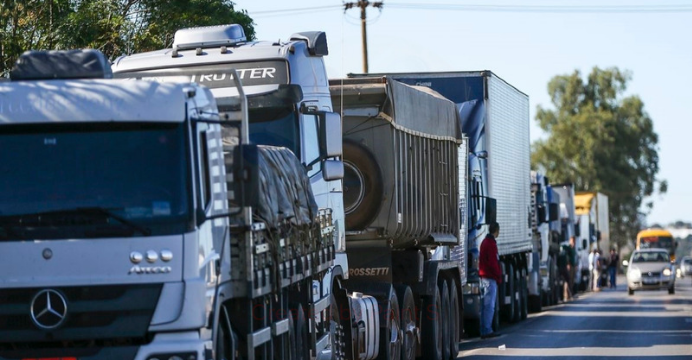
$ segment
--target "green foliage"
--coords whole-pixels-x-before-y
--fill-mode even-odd
[[[666,193],[667,182],[655,178],[658,172],[658,137],[654,130],[652,121],[644,109],[644,104],[638,96],[622,97],[632,74],[615,68],[601,69],[595,67],[585,80],[578,70],[569,75],[556,76],[548,83],[548,90],[554,109],[538,107],[536,119],[540,127],[549,134],[549,138],[533,143],[532,160],[533,168],[542,167],[553,183],[573,183],[578,191],[599,191],[609,196],[611,227],[611,239],[622,245],[635,238],[641,225],[641,210],[644,199],[655,192]],[[645,207],[650,210],[654,204],[648,202]]]
[[[99,49],[112,59],[120,55],[153,50],[170,47],[176,30],[181,28],[236,23],[242,25],[249,41],[255,39],[254,23],[245,10],[235,11],[234,3],[228,0],[0,0],[0,76],[6,74],[11,68],[19,55],[26,50],[92,48]]]

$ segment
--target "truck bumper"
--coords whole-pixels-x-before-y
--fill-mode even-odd
[[[25,349],[4,351],[0,350],[0,360],[10,359],[33,358],[44,356],[54,359],[65,358],[75,358],[82,360],[114,359],[125,360],[147,360],[151,359],[166,360],[174,359],[191,360],[205,360],[205,349],[211,349],[213,342],[200,339],[198,330],[185,332],[157,334],[150,343],[140,346],[111,346],[99,348],[83,348],[29,349]],[[40,354],[51,354],[49,356]]]
[[[211,340],[204,340],[200,339],[199,332],[185,332],[183,333],[165,333],[157,334],[152,342],[139,348],[134,360],[146,360],[155,358],[161,360],[166,360],[174,356],[178,356],[184,360],[205,360],[205,348],[212,349],[212,344]]]

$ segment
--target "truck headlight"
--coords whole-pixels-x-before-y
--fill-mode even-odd
[[[663,275],[666,276],[670,276],[671,274],[671,270],[668,268],[667,268],[663,270]]]

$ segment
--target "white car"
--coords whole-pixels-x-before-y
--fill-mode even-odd
[[[692,275],[692,257],[688,256],[686,256],[681,259],[680,264],[680,271],[682,276]]]
[[[667,289],[670,295],[675,293],[675,268],[670,259],[668,252],[663,249],[640,249],[633,252],[629,261],[623,261],[623,266],[628,267],[627,272],[627,282],[629,295],[633,295],[636,290],[656,290]]]

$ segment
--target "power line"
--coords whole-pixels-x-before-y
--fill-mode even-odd
[[[528,13],[663,13],[692,12],[692,4],[670,4],[648,5],[505,5],[483,4],[456,4],[434,3],[392,3],[388,2],[386,7],[397,9],[420,10],[434,10],[480,12],[505,12]],[[324,6],[258,11],[248,13],[252,17],[259,17],[303,14],[333,10],[343,7],[341,5]],[[359,3],[368,3],[375,8],[374,4],[381,4],[381,2],[358,1],[357,3],[346,3],[342,5],[346,10],[357,7]]]
[[[330,5],[326,6],[309,7],[299,8],[293,8],[287,9],[273,10],[255,11],[248,14],[252,17],[265,15],[280,14],[289,14],[294,12],[313,11],[328,10],[337,9],[342,7],[342,5]]]
[[[387,6],[392,8],[420,10],[446,10],[465,11],[488,12],[524,12],[547,13],[652,13],[675,12],[688,12],[692,11],[692,4],[670,4],[648,5],[564,5],[560,6],[554,5],[504,5],[482,4],[451,4],[417,3],[389,3],[388,1]]]

